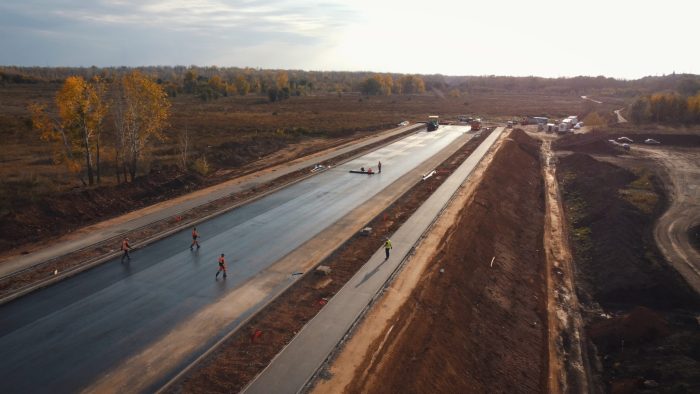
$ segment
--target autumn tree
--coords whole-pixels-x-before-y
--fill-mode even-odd
[[[115,126],[115,148],[117,155],[118,165],[124,172],[125,182],[127,173],[133,183],[137,173],[139,163],[152,140],[164,140],[163,130],[168,124],[168,119],[170,111],[170,104],[164,91],[161,86],[139,72],[135,71],[118,79],[115,87],[116,92],[114,100],[113,111]]]
[[[242,75],[238,75],[235,80],[236,91],[237,91],[239,95],[244,96],[250,91],[250,85],[246,78]]]
[[[215,75],[209,79],[208,84],[209,86],[212,90],[221,94],[225,94],[226,92],[226,84],[219,75]]]
[[[190,94],[195,92],[197,84],[197,75],[195,71],[193,70],[188,70],[185,74],[183,84],[183,89],[185,93],[190,93]]]
[[[286,88],[289,88],[289,78],[287,73],[283,71],[277,73],[275,78],[276,84],[276,86],[278,90],[282,90]]]
[[[370,77],[365,80],[362,84],[361,88],[361,92],[366,95],[377,95],[381,94],[382,90],[382,85],[380,80],[375,75],[374,77]]]
[[[84,168],[88,180],[87,184],[91,185],[95,184],[95,176],[100,182],[100,139],[103,122],[107,109],[105,98],[105,86],[100,78],[96,77],[89,82],[79,76],[72,76],[67,78],[56,96],[56,105],[58,112],[58,119],[52,119],[46,112],[44,106],[36,105],[30,106],[33,124],[36,129],[40,131],[43,140],[55,143],[54,161],[58,163],[65,163],[69,170],[77,174],[81,182],[86,185],[83,173]],[[83,165],[79,165],[79,161],[84,161]]]
[[[640,97],[633,102],[628,111],[630,119],[633,123],[639,124],[648,121],[649,117],[648,99]]]
[[[425,92],[425,84],[422,78],[418,76],[408,75],[403,76],[399,79],[399,83],[401,86],[401,90],[403,94],[412,94],[421,93]]]

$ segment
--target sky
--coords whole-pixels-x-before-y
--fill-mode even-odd
[[[643,76],[676,73],[700,73],[700,32],[697,28],[700,0],[635,1],[621,0],[483,0],[479,1],[305,0],[0,0],[0,65],[37,66],[118,66],[185,65],[287,69],[353,71],[457,75],[498,75],[560,77],[583,75],[635,79]]]

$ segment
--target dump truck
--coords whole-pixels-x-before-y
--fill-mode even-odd
[[[473,131],[477,131],[481,129],[481,123],[480,119],[475,119],[474,121],[473,119],[470,125],[471,125],[471,130]]]
[[[439,116],[435,115],[432,115],[428,117],[427,127],[427,131],[434,131],[438,129],[439,125]]]

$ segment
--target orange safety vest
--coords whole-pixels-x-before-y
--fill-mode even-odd
[[[192,236],[193,238],[197,238],[198,236],[198,234],[196,230],[193,230],[192,232]]]
[[[219,257],[218,261],[219,265],[223,266],[225,264],[225,260],[224,257]]]
[[[122,250],[128,250],[130,247],[127,240],[123,240],[122,246]]]

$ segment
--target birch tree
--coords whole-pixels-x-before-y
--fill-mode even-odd
[[[127,173],[132,183],[136,177],[141,159],[152,141],[164,139],[163,130],[167,127],[170,110],[170,103],[165,92],[161,86],[139,72],[135,71],[120,78],[117,82],[114,108],[115,128],[115,136],[117,155],[120,159],[125,178]]]
[[[55,102],[59,118],[52,118],[46,111],[46,107],[39,105],[31,105],[32,119],[35,129],[39,130],[43,140],[55,143],[54,158],[55,163],[65,163],[70,171],[76,173],[83,185],[95,183],[95,174],[100,182],[100,135],[107,106],[104,97],[104,85],[98,77],[89,82],[78,76],[72,76],[67,78],[56,96]],[[83,170],[87,175],[87,184],[83,175]],[[79,164],[82,159],[83,165]]]

